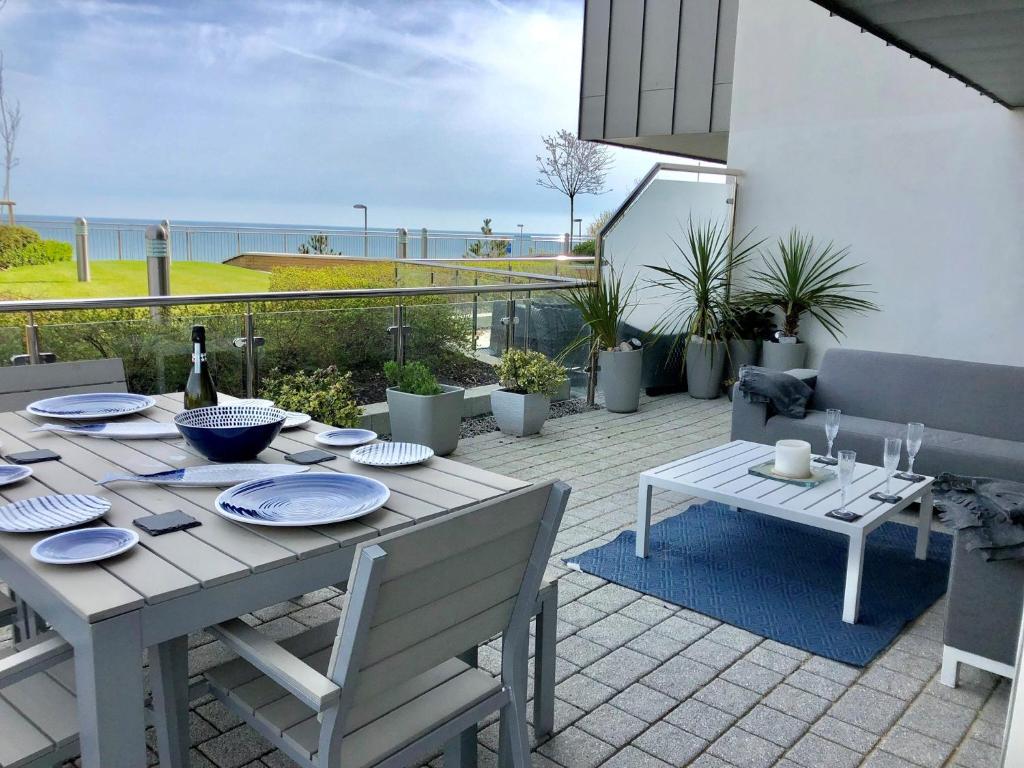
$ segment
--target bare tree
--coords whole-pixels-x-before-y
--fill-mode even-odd
[[[16,142],[22,115],[19,101],[15,101],[12,105],[8,98],[4,76],[4,64],[3,53],[0,51],[0,138],[3,142],[4,150],[4,176],[3,199],[10,200],[10,188],[11,172],[14,167],[18,165],[19,160],[14,154]],[[7,0],[3,0],[0,4],[1,9]]]
[[[552,136],[543,136],[544,154],[536,156],[539,175],[537,185],[560,192],[569,198],[570,212],[568,233],[573,233],[574,205],[576,195],[587,194],[599,195],[609,191],[605,186],[607,174],[613,163],[613,157],[606,146],[579,139],[572,132],[562,129]]]

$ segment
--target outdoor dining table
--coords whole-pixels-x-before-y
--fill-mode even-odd
[[[179,509],[201,521],[198,527],[158,537],[141,533],[140,544],[123,556],[92,564],[55,567],[35,561],[30,554],[31,546],[47,534],[0,534],[0,577],[73,646],[82,760],[84,768],[136,768],[145,764],[143,651],[147,648],[161,766],[188,766],[188,635],[205,627],[347,580],[356,544],[523,487],[530,484],[437,456],[420,465],[384,469],[351,463],[347,449],[330,449],[340,457],[314,467],[310,471],[349,472],[379,479],[392,491],[386,506],[359,520],[325,526],[289,528],[250,526],[231,522],[212,511],[219,488],[174,487],[122,482],[101,489],[93,483],[109,473],[145,473],[209,463],[180,440],[114,440],[33,430],[41,420],[24,412],[0,412],[0,438],[5,453],[33,449],[52,449],[62,459],[33,465],[34,475],[24,482],[0,488],[5,503],[51,493],[92,493],[110,500],[112,508],[99,523],[133,529],[133,519]],[[280,434],[258,460],[281,463],[285,454],[319,446],[313,437],[327,426],[314,422]],[[156,397],[157,405],[132,419],[168,422],[182,409],[181,393]]]

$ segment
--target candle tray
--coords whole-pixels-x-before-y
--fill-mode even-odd
[[[812,467],[810,477],[804,478],[796,478],[775,473],[774,468],[774,460],[748,467],[748,473],[756,476],[806,488],[813,488],[836,477],[834,470],[818,467]]]

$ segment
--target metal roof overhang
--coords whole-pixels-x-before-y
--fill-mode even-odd
[[[1024,0],[812,0],[820,6],[914,56],[1009,108],[1024,107]]]

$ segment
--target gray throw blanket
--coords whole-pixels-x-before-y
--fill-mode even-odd
[[[943,522],[958,531],[969,551],[977,550],[985,560],[1024,560],[1024,483],[990,478],[962,476],[944,473],[937,477],[934,485],[935,505]]]
[[[749,403],[770,403],[779,414],[792,418],[803,419],[806,414],[806,404],[814,390],[804,381],[785,373],[760,367],[747,365],[740,368],[739,377],[739,389]]]

